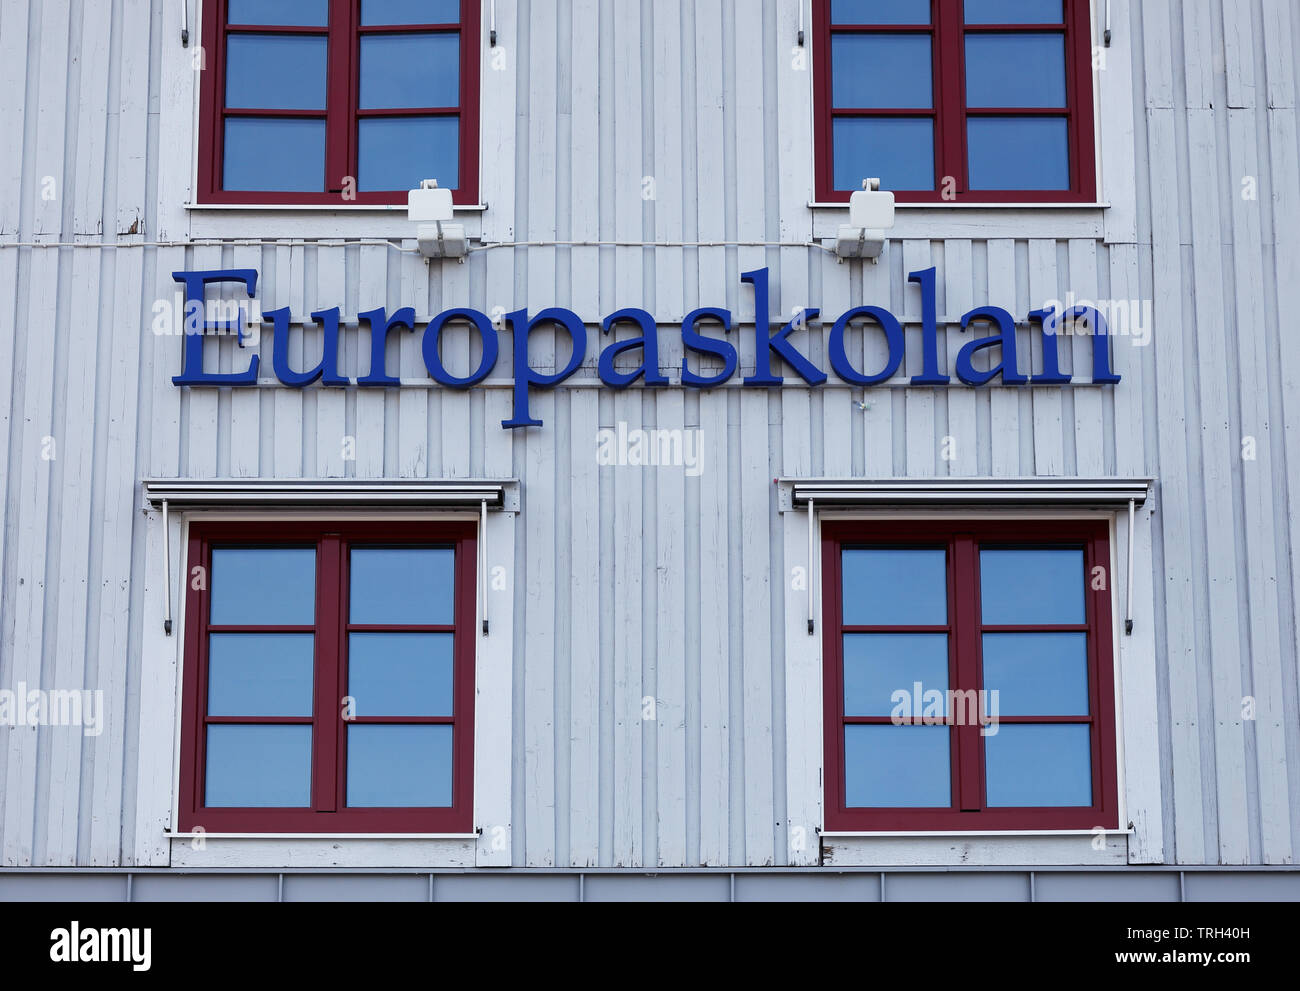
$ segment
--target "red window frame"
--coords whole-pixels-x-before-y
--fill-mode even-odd
[[[360,26],[360,0],[329,0],[329,27],[254,25],[226,25],[228,0],[206,0],[202,19],[207,68],[201,75],[197,194],[200,203],[261,205],[265,204],[339,206],[404,204],[409,190],[360,192],[343,199],[343,178],[358,175],[358,120],[368,117],[425,116],[459,116],[459,182],[453,194],[458,205],[476,205],[479,197],[480,66],[481,0],[460,0],[460,22],[450,24]],[[328,37],[327,98],[325,111],[253,110],[226,107],[226,39],[230,33],[315,35]],[[223,187],[224,121],[227,116],[267,116],[326,120],[326,190],[322,192],[230,191]],[[459,106],[453,107],[408,109],[359,110],[360,38],[367,34],[404,34],[429,31],[460,32]]]
[[[983,626],[980,619],[979,547],[1036,549],[1066,546],[1085,550],[1085,578],[1102,568],[1111,575],[1109,524],[1098,521],[917,521],[828,521],[822,526],[825,788],[825,820],[829,832],[1082,830],[1118,828],[1117,758],[1111,593],[1085,580],[1086,626]],[[1092,806],[1064,808],[988,808],[985,804],[984,749],[979,725],[955,726],[951,732],[952,806],[938,809],[848,808],[846,800],[844,725],[891,723],[890,717],[845,717],[843,692],[843,638],[845,633],[910,632],[908,627],[847,627],[843,624],[842,550],[856,546],[946,548],[948,561],[949,685],[957,690],[982,689],[982,634],[986,632],[1088,632],[1089,713],[1087,717],[999,717],[999,724],[1087,724],[1091,726]],[[941,632],[928,626],[912,632]]]
[[[187,593],[179,825],[182,831],[274,833],[472,833],[475,672],[476,559],[477,529],[471,522],[403,522],[399,524],[371,522],[336,524],[308,522],[196,523],[191,527],[188,546],[189,575],[200,566],[210,576],[212,547],[316,547],[316,624],[311,627],[213,627],[210,623],[210,582],[189,583]],[[357,717],[344,721],[342,701],[347,694],[347,633],[405,631],[453,633],[453,717]],[[207,715],[208,645],[211,632],[309,632],[315,635],[313,717],[300,719],[273,717],[211,717]],[[347,725],[453,724],[452,807],[430,809],[352,809],[345,807]],[[243,725],[266,724],[309,724],[313,727],[311,807],[302,809],[204,807],[206,726],[216,723]],[[360,627],[347,624],[349,546],[426,546],[431,544],[455,548],[453,627]]]
[[[964,0],[932,0],[930,25],[831,25],[831,0],[812,0],[814,37],[816,46],[814,79],[816,200],[828,203],[847,202],[853,190],[836,190],[834,183],[833,121],[837,117],[932,117],[935,122],[935,191],[895,191],[897,202],[934,203],[1092,203],[1097,199],[1097,175],[1092,68],[1091,0],[1064,0],[1064,22],[1057,24],[964,24]],[[899,34],[932,34],[934,107],[930,109],[839,109],[832,107],[832,33]],[[970,33],[1039,33],[1047,30],[1065,33],[1066,108],[967,108],[965,104],[965,34]],[[967,120],[970,116],[1015,117],[1067,117],[1071,186],[1069,190],[971,190],[968,177]],[[957,184],[953,196],[945,200],[942,187],[945,176],[952,176]]]

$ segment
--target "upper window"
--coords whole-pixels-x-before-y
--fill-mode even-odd
[[[470,524],[230,524],[193,526],[189,554],[180,826],[186,832],[200,826],[209,832],[272,832],[469,833],[472,826],[475,574],[475,530]]]
[[[1105,523],[828,523],[823,527],[825,610],[826,822],[830,831],[997,830],[1086,830],[1118,826],[1108,529]]]
[[[828,202],[844,201],[868,178],[877,178],[903,202],[1092,202],[1096,194],[1089,0],[814,0],[818,49],[816,82],[817,132],[817,199]]]
[[[199,197],[203,202],[343,205],[404,203],[408,192],[429,178],[454,191],[457,203],[475,203],[478,195],[479,0],[211,0],[205,5],[204,40],[207,69],[203,74],[198,180]]]

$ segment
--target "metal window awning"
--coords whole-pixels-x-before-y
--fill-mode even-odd
[[[820,508],[884,506],[902,508],[935,507],[995,507],[999,506],[1040,507],[1092,507],[1117,509],[1143,505],[1149,496],[1154,479],[1091,479],[1023,478],[1019,479],[916,479],[850,480],[822,479],[811,480],[779,479],[778,484],[789,493],[792,509],[813,503]]]
[[[302,507],[472,508],[507,508],[507,492],[518,485],[512,481],[354,481],[348,480],[283,482],[279,481],[145,480],[144,485],[145,500],[158,507],[167,502],[171,508],[216,508],[246,506],[266,508]]]

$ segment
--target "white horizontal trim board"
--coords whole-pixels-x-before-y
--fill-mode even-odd
[[[1082,479],[1028,478],[1008,480],[963,479],[809,480],[780,479],[779,484],[791,486],[794,505],[806,505],[811,501],[820,507],[876,505],[914,506],[919,505],[989,506],[1004,505],[1058,505],[1124,507],[1145,504],[1154,479]]]
[[[479,506],[485,503],[496,508],[504,507],[507,487],[518,485],[513,481],[395,482],[360,482],[336,481],[299,482],[248,481],[234,482],[204,481],[163,481],[145,480],[144,487],[146,500],[156,506],[168,504],[173,508],[218,507],[242,505],[269,506]]]

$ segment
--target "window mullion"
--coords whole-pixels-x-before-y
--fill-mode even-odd
[[[342,609],[343,582],[342,541],[338,534],[327,534],[320,544],[317,586],[315,718],[313,756],[314,810],[318,812],[338,812],[341,774],[339,767],[342,686],[341,654],[344,617]]]
[[[953,543],[953,633],[957,657],[957,682],[954,688],[962,692],[980,689],[979,660],[979,618],[978,573],[975,541],[970,534],[958,536]],[[979,812],[983,810],[983,758],[979,722],[972,725],[959,725],[951,728],[957,742],[956,793],[957,806],[961,812]],[[967,712],[969,707],[954,705],[953,711]]]
[[[937,114],[937,143],[940,150],[940,174],[937,178],[941,193],[946,189],[946,177],[951,177],[955,193],[962,194],[968,191],[965,151],[964,119],[965,115],[965,90],[963,78],[964,6],[961,0],[942,0],[936,5],[935,24],[938,71]]]
[[[346,177],[353,176],[355,189],[354,145],[355,97],[356,89],[353,53],[356,47],[356,4],[351,0],[330,0],[329,23],[326,142],[326,192],[344,193]]]

